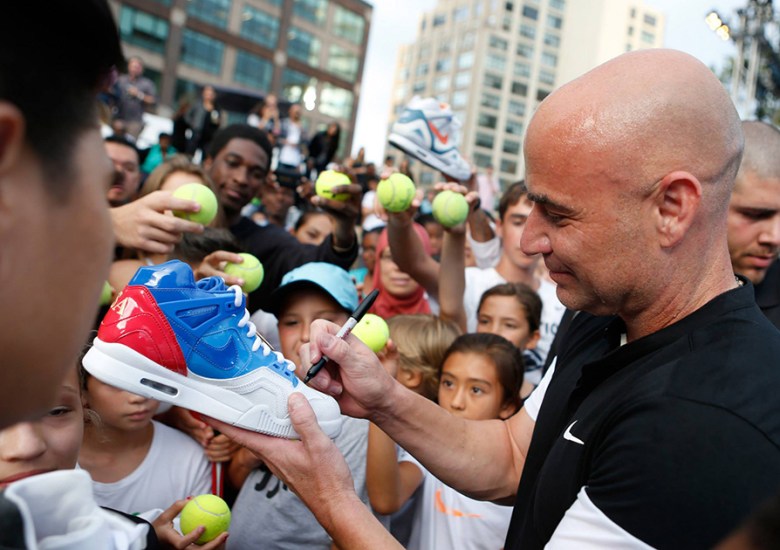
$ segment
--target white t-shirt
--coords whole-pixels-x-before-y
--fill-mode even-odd
[[[154,428],[153,440],[148,453],[140,465],[126,477],[114,483],[92,482],[96,502],[100,505],[130,514],[135,514],[154,509],[166,509],[177,500],[210,492],[211,486],[211,466],[206,457],[203,448],[189,436],[177,430],[156,421],[151,421]]]
[[[408,545],[408,550],[450,549],[469,550],[499,550],[503,547],[513,511],[512,507],[472,499],[459,493],[436,478],[408,453],[402,451],[399,461],[414,463],[423,473],[422,492],[417,501],[417,508]]]
[[[467,332],[476,332],[477,326],[477,312],[481,296],[487,290],[497,285],[508,282],[493,268],[481,269],[477,267],[468,267],[465,271],[464,307],[467,321]],[[542,302],[542,310],[540,330],[541,336],[536,348],[544,362],[566,307],[557,298],[555,285],[541,278],[539,288],[536,290]],[[539,380],[528,379],[529,383],[538,384]]]
[[[286,132],[285,143],[281,148],[279,162],[287,165],[296,166],[300,165],[303,159],[300,147],[302,132],[301,125],[289,121],[285,126]]]

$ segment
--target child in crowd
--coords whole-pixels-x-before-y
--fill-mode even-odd
[[[229,548],[241,549],[252,548],[297,549],[302,548],[328,550],[331,546],[330,538],[301,500],[291,491],[251,451],[242,448],[237,452],[228,469],[228,480],[240,490],[234,505]],[[269,311],[277,317],[282,354],[297,365],[301,365],[300,346],[309,341],[310,324],[317,319],[324,319],[342,325],[358,304],[357,292],[348,273],[340,267],[328,263],[312,262],[292,270],[283,277],[281,285],[269,296]],[[365,468],[368,424],[366,420],[344,417],[342,432],[334,441],[349,465],[357,493],[367,503],[365,480]]]
[[[391,338],[385,351],[381,356],[385,368],[397,378],[404,386],[433,401],[437,399],[439,381],[438,370],[448,348],[461,332],[454,323],[442,320],[432,315],[417,314],[413,315],[399,315],[388,319],[388,325]],[[367,488],[372,507],[381,514],[386,510],[394,512],[390,518],[390,530],[394,537],[404,545],[408,543],[414,519],[416,499],[420,491],[419,487],[400,508],[396,506],[397,496],[385,489],[394,482],[385,479],[386,475],[396,476],[395,469],[386,469],[387,457],[402,450],[381,430],[372,423],[369,427],[367,463]],[[405,463],[398,466],[399,469],[415,467]]]
[[[11,496],[25,485],[26,481],[46,473],[49,478],[53,472],[75,469],[83,436],[85,421],[85,411],[83,407],[79,367],[70,370],[61,384],[56,400],[48,413],[39,419],[19,423],[0,431],[0,489],[7,490],[6,494]],[[116,528],[115,516],[120,516],[134,520],[139,530],[148,524],[147,519],[153,522],[146,536],[147,548],[169,547],[208,550],[223,548],[227,533],[202,546],[195,546],[194,541],[204,532],[201,526],[188,535],[183,536],[174,529],[172,522],[187,502],[183,498],[171,505],[172,499],[165,503],[166,511],[147,510],[140,517],[115,510],[98,508],[92,498],[82,500],[76,495],[70,494],[70,509],[58,510],[55,514],[70,514],[70,518],[56,518],[51,516],[40,519],[47,525],[60,519],[69,522],[79,522],[92,528],[87,528],[89,543],[85,540],[84,544],[94,544],[100,540],[98,524],[112,525]],[[55,490],[56,482],[52,480],[49,485],[49,490]],[[45,531],[43,524],[35,530]],[[27,539],[26,546],[31,546]]]
[[[173,501],[208,492],[211,488],[211,469],[202,447],[185,434],[152,419],[158,408],[158,402],[105,384],[84,371],[83,395],[87,409],[93,413],[85,423],[84,436],[79,456],[79,466],[92,476],[95,498],[99,505],[133,514],[156,508],[165,508]]]
[[[542,303],[538,294],[524,283],[503,283],[495,286],[485,291],[480,299],[477,311],[477,332],[497,334],[507,339],[523,352],[525,369],[523,387],[520,395],[525,398],[541,380],[543,362],[536,345],[540,337],[540,326],[542,311]]]
[[[333,225],[330,215],[321,210],[310,210],[301,214],[290,232],[294,235],[299,242],[306,244],[318,245],[322,243],[328,235],[332,233]]]
[[[431,256],[435,261],[440,261],[441,256],[442,244],[444,233],[444,227],[434,218],[432,214],[423,214],[418,216],[416,221],[425,228],[428,235],[431,249]]]
[[[451,489],[429,473],[409,454],[402,451],[398,460],[392,448],[385,447],[383,457],[372,455],[377,471],[384,474],[370,480],[377,492],[386,495],[381,507],[375,506],[382,513],[392,513],[398,510],[419,487],[423,489],[416,506],[416,513],[408,548],[415,549],[448,548],[474,549],[496,549],[502,547],[511,516],[512,508],[469,498]],[[441,367],[438,394],[438,404],[455,415],[472,420],[507,419],[515,413],[521,405],[519,393],[523,377],[521,353],[515,346],[501,336],[486,333],[460,335],[448,349],[444,356]]]
[[[401,314],[431,313],[431,307],[423,287],[409,275],[399,269],[398,265],[394,262],[392,253],[389,246],[387,230],[383,230],[379,237],[376,248],[377,263],[374,272],[374,288],[380,290],[379,295],[372,308],[371,312],[376,314],[385,319]],[[411,225],[421,241],[426,254],[430,254],[430,248],[427,234],[423,227],[418,224]]]
[[[376,265],[376,247],[379,236],[384,228],[380,227],[374,229],[362,232],[360,252],[363,266],[349,270],[352,276],[361,298],[365,296],[373,290],[374,286],[373,278]]]

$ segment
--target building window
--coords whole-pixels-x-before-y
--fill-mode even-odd
[[[122,40],[148,50],[164,54],[169,30],[169,25],[167,21],[152,15],[126,6],[122,6],[120,14],[119,23],[120,32]]]
[[[323,24],[325,21],[328,2],[327,0],[294,0],[293,7],[293,14],[299,17],[315,24]]]
[[[474,52],[463,52],[458,57],[458,61],[457,65],[459,69],[467,69],[472,67],[474,60]]]
[[[234,80],[237,82],[259,90],[266,91],[270,89],[273,66],[270,61],[240,49],[237,50]]]
[[[483,94],[481,97],[481,106],[486,107],[493,109],[498,110],[500,105],[500,98],[489,94]]]
[[[433,28],[438,27],[444,25],[446,22],[446,15],[444,14],[438,14],[434,16],[433,23]]]
[[[522,10],[522,16],[532,20],[538,20],[539,12],[537,8],[531,6],[525,5]]]
[[[531,58],[533,55],[533,47],[529,45],[523,44],[517,44],[516,52],[519,56],[527,58]]]
[[[550,0],[549,4],[551,8],[556,9],[561,11],[564,9],[565,1],[563,0]]]
[[[466,7],[462,7],[456,8],[453,12],[453,22],[462,22],[468,20],[469,16],[469,6],[464,6]]]
[[[486,168],[492,165],[492,161],[491,156],[480,153],[474,153],[473,157],[475,165],[480,168]]]
[[[278,18],[246,4],[243,9],[240,36],[267,48],[272,49],[276,47],[278,41],[279,27],[279,22]]]
[[[224,46],[222,42],[187,28],[183,30],[181,61],[186,64],[204,71],[215,74],[220,74],[222,65]]]
[[[475,146],[483,147],[489,149],[493,149],[494,145],[494,139],[492,135],[483,133],[476,133]]]
[[[628,37],[629,36],[633,36],[634,32],[634,28],[633,26],[629,26],[627,30]]]
[[[506,173],[515,174],[517,170],[517,162],[514,160],[502,159],[500,165],[500,171]]]
[[[404,67],[399,70],[399,72],[398,77],[399,81],[406,81],[409,77],[410,73],[408,68]]]
[[[463,36],[461,43],[461,49],[465,51],[465,50],[469,50],[473,49],[475,42],[475,38],[476,36],[474,32],[466,32]]]
[[[339,5],[335,5],[332,30],[335,35],[343,38],[357,45],[363,44],[365,25],[365,21],[363,17],[358,14]]]
[[[446,92],[449,88],[450,84],[450,80],[449,76],[442,76],[435,79],[433,88],[435,93]]]
[[[486,68],[499,72],[503,73],[506,65],[506,61],[504,56],[492,54],[488,54],[486,60]]]
[[[541,70],[539,73],[539,81],[546,84],[554,85],[555,80],[555,74],[549,71]]]
[[[523,24],[521,24],[519,31],[520,35],[531,40],[534,40],[536,36],[536,29],[534,26]]]
[[[356,54],[338,45],[334,44],[330,46],[326,69],[327,70],[349,81],[354,81],[357,76],[359,68],[359,58]]]
[[[537,91],[537,101],[543,101],[550,93],[550,91],[540,89],[540,90]]]
[[[412,94],[417,94],[421,93],[425,90],[426,86],[425,81],[416,81],[412,89]]]
[[[561,29],[562,27],[562,18],[557,16],[549,15],[547,17],[547,26],[553,28],[557,29]]]
[[[650,26],[655,26],[656,24],[656,17],[653,16],[649,14],[645,14],[643,19],[645,24],[649,25]]]
[[[428,73],[428,64],[426,63],[422,63],[417,66],[416,72],[416,76],[426,76]]]
[[[436,72],[450,72],[452,64],[451,58],[445,58],[439,59],[436,63]]]
[[[505,129],[506,133],[519,136],[522,135],[523,129],[523,124],[519,122],[513,121],[507,121]]]
[[[513,70],[513,76],[518,77],[524,78],[528,78],[531,74],[531,70],[530,66],[526,63],[522,62],[515,62]]]
[[[478,125],[486,128],[495,129],[497,124],[497,118],[496,116],[484,113],[480,113],[478,119]]]
[[[523,117],[525,114],[525,103],[521,102],[510,100],[508,104],[508,112],[513,115],[520,117]]]
[[[501,77],[489,74],[484,74],[484,87],[491,88],[497,90],[501,90],[503,82],[503,80]]]
[[[491,35],[489,41],[489,46],[492,48],[497,49],[505,52],[508,48],[508,41],[494,35]]]
[[[635,8],[631,8],[630,12],[630,16],[631,18],[635,18],[636,16],[636,10]]]
[[[466,106],[468,101],[468,93],[464,91],[457,91],[452,94],[452,104],[453,108],[461,108]]]
[[[308,32],[297,27],[291,26],[288,32],[288,54],[290,57],[306,63],[312,66],[317,66],[319,62],[319,57],[321,46],[320,39]]]
[[[502,151],[506,153],[513,154],[520,154],[520,144],[521,143],[509,140],[505,140],[503,144]]]
[[[522,96],[526,96],[528,89],[527,85],[519,82],[513,82],[511,88],[512,94]]]
[[[642,31],[641,36],[642,41],[648,44],[652,44],[654,41],[654,35],[646,31]]]
[[[555,67],[557,64],[557,56],[553,54],[547,52],[543,52],[541,56],[541,63],[549,67]]]
[[[470,83],[471,79],[471,75],[469,71],[465,71],[457,74],[455,78],[454,84],[456,88],[461,88],[468,87]]]
[[[226,28],[228,22],[231,6],[231,0],[188,0],[186,4],[186,10],[189,15],[200,20],[221,28]]]
[[[282,91],[281,96],[288,101],[295,103],[300,102],[303,98],[304,94],[309,90],[316,90],[317,80],[313,77],[309,76],[297,71],[285,67],[282,73]]]
[[[328,83],[324,83],[322,89],[321,98],[321,102],[319,110],[322,114],[336,118],[350,120],[352,116],[354,97],[352,92],[346,89],[335,86]]]
[[[556,47],[556,48],[560,46],[560,37],[556,35],[548,33],[545,33],[544,38],[544,45],[552,47]]]

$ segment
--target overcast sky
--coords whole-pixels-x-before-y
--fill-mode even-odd
[[[399,45],[414,42],[419,15],[434,8],[437,0],[375,0],[370,2],[374,7],[366,62],[365,66],[353,150],[365,145],[367,160],[379,163],[382,159],[387,119],[389,115],[392,80],[396,53]],[[666,13],[666,47],[683,50],[695,56],[710,66],[720,67],[724,59],[735,52],[733,42],[723,42],[712,33],[704,22],[704,17],[715,8],[725,20],[736,21],[736,8],[747,6],[748,0],[645,0],[646,4]]]

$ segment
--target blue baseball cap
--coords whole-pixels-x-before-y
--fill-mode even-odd
[[[310,262],[294,269],[285,274],[280,285],[269,295],[266,310],[278,316],[279,311],[285,299],[291,291],[304,286],[316,286],[332,298],[346,311],[350,313],[356,309],[359,302],[357,290],[351,277],[347,271],[335,265],[324,262]]]

